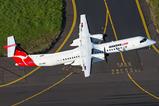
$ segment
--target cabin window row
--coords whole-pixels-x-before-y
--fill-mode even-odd
[[[75,56],[73,57],[65,58],[62,60],[67,60],[77,58],[81,56]]]
[[[120,46],[122,45],[120,44],[115,44],[117,45],[112,45],[108,47],[110,48]]]
[[[123,48],[121,47],[117,47],[117,48],[105,50],[108,52],[109,51],[117,50],[121,50]],[[127,48],[127,46],[124,47]]]

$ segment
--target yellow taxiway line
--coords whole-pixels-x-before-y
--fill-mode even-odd
[[[128,76],[131,81],[141,90],[152,97],[158,100],[159,100],[159,97],[158,97],[155,95],[146,90],[133,79],[132,77],[128,72]]]
[[[25,99],[21,101],[16,103],[17,104],[15,104],[11,106],[16,106],[25,102],[26,101],[27,101],[35,97],[40,95],[41,94],[45,93],[47,91],[63,82],[64,80],[73,74],[72,72],[70,73],[66,76],[57,82],[53,84],[47,88],[46,88],[43,90]],[[118,40],[116,32],[112,21],[111,15],[109,13],[108,7],[106,1],[107,0],[104,0],[106,7],[108,11],[107,14],[108,12],[109,17],[113,30],[116,40]],[[140,86],[139,85],[139,84],[136,83],[134,79],[133,81],[133,79],[128,72],[128,76],[130,80],[131,79],[132,82],[136,84],[137,87],[137,84],[139,88],[143,91],[144,91],[148,92],[146,93],[155,98],[159,98],[145,90]],[[73,31],[72,26],[70,31],[64,42],[66,42],[67,41],[69,37],[68,36],[70,36]],[[106,22],[104,30],[105,33],[106,31],[106,29],[108,21],[107,16],[106,17]],[[74,10],[76,6],[75,3],[75,2],[76,1],[72,0]],[[123,56],[121,52],[121,57],[123,62],[125,63],[124,57]],[[64,45],[64,43],[63,43],[60,48],[62,48]],[[74,26],[75,26],[75,24],[71,25]],[[58,51],[61,49],[56,50]]]
[[[151,37],[146,23],[142,10],[140,4],[138,0],[135,0],[137,7],[139,13],[144,27],[144,29],[148,38],[151,39]],[[152,45],[153,49],[159,54],[159,49],[154,45]]]
[[[39,92],[23,100],[12,105],[12,106],[16,106],[21,104],[35,97],[39,96],[39,95],[44,93],[54,87],[61,83],[67,78],[73,74],[72,72],[65,77],[59,81],[46,88]],[[68,35],[64,41],[65,42],[67,41],[73,31],[73,30],[75,26],[77,15],[76,11],[76,7],[75,0],[72,0],[73,8],[74,12],[74,16],[73,25],[72,24],[73,28],[72,26],[71,29]],[[108,22],[108,15],[107,13],[106,18],[104,30],[104,34],[105,33],[107,28]],[[59,48],[62,48],[63,47],[65,43],[63,43]],[[58,51],[61,49],[56,50]],[[108,11],[107,12],[108,14]]]
[[[60,46],[55,52],[59,52],[65,44],[71,35],[75,26],[77,17],[76,6],[72,1],[73,5],[73,11],[74,13],[73,22],[70,30],[63,42]],[[25,75],[15,80],[8,82],[4,84],[0,84],[0,88],[8,86],[16,83],[23,80],[28,77],[35,72],[41,68],[40,66],[38,67],[37,67]]]
[[[106,10],[106,15],[105,22],[104,29],[103,33],[105,34],[107,29],[109,16],[108,13],[109,15],[108,10]]]
[[[117,34],[113,23],[111,15],[109,10],[108,5],[106,1],[107,0],[104,0],[104,2],[106,9],[108,12],[107,11],[109,18],[113,31],[114,35],[115,35],[115,39],[118,40]],[[126,64],[126,62],[122,53],[120,51],[120,55],[123,62],[124,63]]]
[[[73,72],[70,72],[70,73],[60,80],[50,86],[35,94],[31,96],[26,98],[23,100],[12,105],[10,106],[17,106],[29,100],[42,94],[54,87],[62,83],[62,82],[73,74]]]
[[[40,69],[40,67],[36,67],[36,68],[32,70],[32,71],[25,75],[17,79],[7,83],[3,84],[0,85],[0,88],[8,86],[18,82],[24,79],[29,76],[35,72],[39,69]]]
[[[72,72],[70,72],[70,73],[60,80],[46,88],[37,93],[35,93],[35,94],[24,99],[12,105],[12,106],[16,106],[21,104],[31,99],[33,99],[33,98],[38,96],[46,92],[56,86],[63,82],[63,81],[69,77],[74,73]],[[64,41],[65,43],[64,42],[62,46],[59,46],[62,48],[68,39],[72,33],[73,31],[76,23],[77,17],[76,5],[75,0],[72,0],[73,10],[74,15],[73,22],[72,26],[71,27],[72,30],[71,31],[70,29],[71,33],[69,32],[70,33],[66,36],[69,36],[69,37],[66,37],[67,40]],[[57,52],[59,50],[61,50],[59,49],[57,50],[55,51]]]
[[[73,7],[74,12],[73,10],[74,14],[74,16],[72,25],[70,30],[68,34],[61,45],[57,50],[57,52],[61,50],[67,41],[70,37],[74,29],[76,24],[77,14],[75,1],[74,0],[72,1]]]
[[[129,77],[130,81],[132,81],[134,85],[135,85],[142,91],[152,97],[159,100],[159,97],[158,97],[155,95],[151,93],[146,90],[135,81],[129,73],[127,70],[128,79]],[[106,8],[107,8],[109,15],[109,17],[112,27],[116,40],[118,40],[118,39],[115,28],[114,27],[112,19],[110,13],[106,0],[104,0]],[[123,55],[122,54],[121,52],[121,58],[124,64],[125,62],[126,64],[126,62]],[[139,1],[137,0],[136,0],[137,2]],[[147,29],[147,31],[148,31],[148,30]],[[155,46],[154,45],[154,47],[155,47]]]

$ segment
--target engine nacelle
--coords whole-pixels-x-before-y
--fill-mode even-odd
[[[104,53],[100,53],[96,54],[92,54],[93,62],[92,60],[93,63],[105,60],[105,56]]]
[[[73,40],[73,43],[69,45],[72,46],[79,46],[80,44],[80,40],[78,39]]]
[[[93,38],[97,40],[102,40],[100,41],[104,40],[103,37],[104,39],[104,35],[102,34],[95,34],[90,37]]]

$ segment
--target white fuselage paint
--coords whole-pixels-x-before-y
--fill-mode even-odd
[[[43,54],[31,55],[27,55],[25,52],[18,49],[16,49],[16,46],[15,41],[13,36],[8,37],[7,40],[8,43],[7,47],[8,57],[13,57],[14,61],[15,61],[17,66],[53,66],[62,64],[67,65],[78,66],[82,66],[82,71],[84,71],[84,75],[85,77],[89,77],[90,76],[91,68],[92,63],[93,63],[105,60],[106,53],[108,54],[113,53],[122,52],[130,50],[137,49],[149,46],[156,43],[155,41],[148,39],[145,38],[141,36],[134,37],[126,39],[115,41],[100,44],[96,44],[94,43],[99,43],[99,41],[105,40],[105,36],[102,34],[96,34],[92,35],[90,34],[85,14],[81,14],[83,15],[80,15],[79,34],[79,38],[75,39],[71,45],[69,46],[77,46],[74,49],[56,53],[50,54]]]
[[[108,43],[99,44],[95,44],[94,47],[94,48],[99,50],[103,52],[104,52],[104,48],[105,48],[105,52],[109,54],[110,53],[114,53],[127,51],[141,48],[149,46],[156,43],[155,41],[147,39],[146,41],[140,43],[140,41],[144,39],[144,37],[140,36],[136,36],[138,37],[134,37],[121,40],[108,42]]]
[[[81,48],[80,46],[74,49],[61,52],[50,54],[31,55],[28,56],[31,57],[36,65],[39,66],[52,66],[62,64],[71,64],[76,60],[80,61],[81,59],[79,58],[84,57],[88,55],[91,55],[91,51],[92,45],[88,45],[90,44],[90,40],[88,38],[86,39],[82,38],[83,40],[81,43]],[[140,41],[145,37],[137,36],[139,37],[135,37],[121,40],[109,42],[108,43],[96,44],[93,45],[93,48],[97,49],[103,52],[104,52],[104,47],[107,54],[112,53],[123,52],[125,51],[137,49],[149,46],[155,43],[155,41],[147,39],[145,42],[140,43]],[[89,43],[85,46],[84,48],[85,43]],[[83,43],[84,43],[84,45],[82,44]]]
[[[37,66],[52,66],[62,64],[69,64],[73,62],[74,60],[78,60],[80,58],[79,51],[78,49],[80,48],[76,48],[74,49],[65,51],[51,54],[47,54],[33,55],[29,55],[30,59],[31,57],[32,59]]]

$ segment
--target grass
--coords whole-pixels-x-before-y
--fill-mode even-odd
[[[159,0],[146,0],[147,4],[148,3],[150,10],[152,20],[154,24],[157,29],[156,29],[159,34]]]
[[[15,36],[17,41],[21,44],[22,48],[23,48],[30,53],[37,52],[45,49],[49,47],[54,38],[58,36],[61,31],[62,21],[62,14],[63,4],[62,0],[0,0],[0,55],[2,55],[6,54],[5,50],[3,49],[3,45],[6,45],[6,40],[7,36],[13,35]]]

